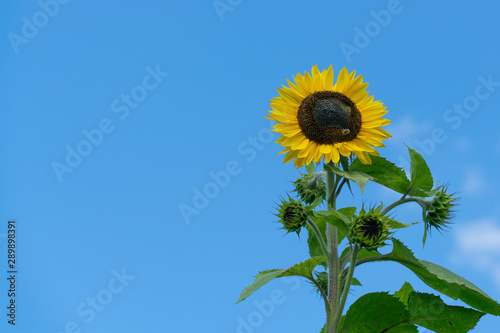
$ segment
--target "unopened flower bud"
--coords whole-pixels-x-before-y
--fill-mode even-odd
[[[429,231],[433,227],[438,230],[441,230],[446,227],[451,223],[450,220],[452,216],[452,212],[451,208],[455,206],[454,201],[457,199],[452,196],[455,194],[446,194],[447,187],[441,187],[434,197],[432,201],[424,201],[424,207],[425,207],[423,215],[424,222],[426,226],[426,230]]]
[[[301,199],[303,201],[307,204],[311,204],[319,197],[326,198],[326,186],[324,181],[322,177],[317,174],[306,174],[294,181],[295,187],[294,191],[297,192]]]
[[[306,221],[310,213],[310,212],[304,204],[289,197],[287,201],[282,199],[282,201],[278,208],[278,212],[276,215],[281,220],[277,221],[283,224],[282,229],[287,230],[287,232],[295,232],[299,235],[300,229],[306,225]]]
[[[363,209],[360,211],[359,215],[355,217],[351,227],[349,238],[350,238],[352,242],[369,251],[373,251],[384,245],[389,235],[390,223],[390,218],[380,214],[381,206],[375,209],[369,209],[368,213]]]

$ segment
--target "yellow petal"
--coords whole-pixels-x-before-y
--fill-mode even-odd
[[[332,90],[333,88],[334,75],[332,67],[332,65],[330,65],[328,69],[324,71],[323,74],[324,84],[325,90]],[[326,73],[324,72],[326,71]]]
[[[289,137],[284,143],[289,146],[290,146],[292,150],[301,150],[305,148],[309,143],[309,140],[304,136],[300,134],[297,135],[293,137]]]
[[[302,99],[301,101],[300,97],[295,94],[289,88],[283,87],[285,88],[278,88],[278,92],[282,98],[283,97],[289,104],[298,108],[300,106]]]
[[[286,138],[287,137],[281,136],[275,141],[275,143],[279,143],[279,144],[283,143]]]
[[[299,151],[292,150],[288,152],[284,159],[283,163],[286,163],[290,161],[296,157],[298,152]]]
[[[347,82],[346,86],[344,90],[344,94],[348,96],[349,98],[353,99],[353,95],[360,92],[361,89],[361,91],[365,91],[368,84],[364,85],[363,85],[362,81],[362,75],[357,76],[354,80]],[[366,87],[363,90],[363,86]]]
[[[323,145],[325,144],[321,145],[320,144],[319,148],[323,154],[325,154],[330,153],[332,149],[332,145]]]
[[[338,162],[340,159],[339,151],[336,147],[332,146],[331,153],[330,152],[331,161],[334,163],[338,163]]]
[[[301,158],[299,158],[297,157],[294,162],[294,165],[299,168],[305,165],[305,159]]]
[[[365,122],[377,120],[382,118],[381,117],[387,113],[386,111],[383,112],[379,111],[377,112],[366,112],[362,114],[362,121]]]
[[[351,155],[351,151],[347,149],[347,148],[344,144],[338,147],[339,154],[340,153],[342,156],[346,156],[347,157]]]
[[[369,156],[366,152],[362,152],[354,151],[354,153],[363,164],[372,164]]]
[[[339,73],[337,79],[337,80],[334,86],[334,91],[336,91],[342,93],[343,93],[345,83],[347,79],[347,70],[344,66]]]
[[[317,91],[322,91],[324,90],[323,81],[321,74],[318,69],[318,65],[314,65],[311,70],[313,81],[314,90]]]
[[[287,147],[284,149],[279,153],[278,154],[278,155],[286,153],[290,151],[290,147]]]
[[[313,155],[314,152],[317,144],[315,142],[309,141],[309,144],[299,152],[298,157],[302,158],[306,158],[310,155]]]
[[[313,158],[314,163],[319,163],[321,160],[323,156],[323,155],[320,149],[318,148],[317,148],[315,153],[314,156],[314,160]]]
[[[301,85],[294,84],[292,83],[287,79],[287,81],[292,88],[297,90],[297,91],[302,97],[303,98],[307,97],[307,95],[308,95],[304,89]],[[294,77],[294,80],[297,84],[297,81]]]

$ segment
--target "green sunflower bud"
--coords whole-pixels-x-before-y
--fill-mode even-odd
[[[318,174],[305,174],[301,177],[294,181],[295,187],[294,191],[297,192],[302,201],[303,201],[307,204],[312,204],[316,199],[320,197],[324,199],[326,196],[326,186],[324,181],[322,177]]]
[[[316,292],[321,293],[322,290],[324,294],[327,294],[328,292],[328,276],[327,272],[315,272],[316,278],[316,282],[318,283],[319,287],[316,285],[314,285],[314,288]],[[321,289],[321,290],[319,289],[320,287]]]
[[[295,232],[299,234],[302,227],[306,226],[306,221],[309,216],[310,212],[304,204],[300,201],[296,201],[289,196],[288,201],[281,199],[281,203],[278,208],[278,213],[274,214],[281,219],[277,222],[284,224],[281,229],[287,230],[287,233],[291,232]]]
[[[350,230],[349,237],[352,242],[369,251],[373,251],[385,245],[385,240],[387,240],[390,233],[389,231],[391,223],[390,218],[380,214],[381,206],[376,208],[372,208],[367,212],[362,208],[358,216],[355,217]]]
[[[424,212],[423,213],[423,219],[426,227],[426,231],[430,231],[432,227],[438,230],[441,230],[447,227],[451,223],[450,220],[452,216],[453,211],[450,209],[455,206],[454,201],[457,199],[453,197],[454,193],[450,195],[446,193],[447,187],[441,187],[437,190],[439,190],[434,197],[433,200],[427,201],[423,201]]]

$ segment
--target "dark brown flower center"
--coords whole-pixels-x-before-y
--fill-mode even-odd
[[[374,218],[365,218],[362,225],[360,229],[364,237],[369,237],[367,238],[373,239],[379,237],[379,236],[381,232],[379,223],[378,219]]]
[[[292,207],[287,207],[284,214],[284,220],[287,222],[292,222],[295,218],[297,215],[297,214],[296,210]]]
[[[359,132],[361,127],[361,115],[354,102],[349,98],[343,94],[331,91],[320,91],[307,96],[302,102],[299,108],[297,116],[298,122],[303,134],[310,140],[320,144],[330,144],[349,141],[353,140]]]

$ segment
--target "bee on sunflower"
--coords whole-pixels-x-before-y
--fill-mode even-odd
[[[388,112],[380,101],[375,101],[366,89],[369,83],[364,83],[361,75],[355,77],[355,71],[348,73],[347,68],[342,68],[335,83],[332,66],[320,72],[317,66],[312,66],[311,75],[307,71],[304,76],[298,73],[293,82],[287,80],[289,87],[278,88],[279,97],[273,98],[270,105],[273,110],[269,112],[269,119],[277,121],[272,130],[283,135],[275,142],[286,148],[279,154],[286,153],[284,163],[294,160],[294,165],[300,167],[312,163],[318,163],[324,158],[325,163],[331,162],[336,163],[340,160],[340,156],[347,156],[356,155],[363,164],[371,164],[370,155],[379,155],[375,147],[385,147],[382,141],[392,136],[381,127],[389,124],[390,120],[381,118]]]

